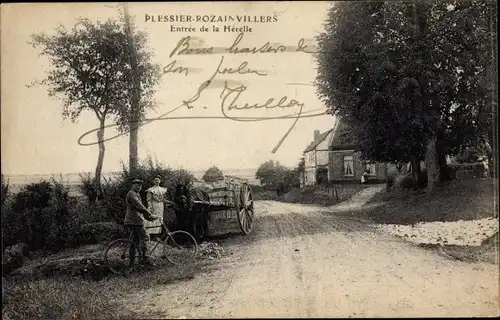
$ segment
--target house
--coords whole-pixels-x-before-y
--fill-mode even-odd
[[[333,132],[333,128],[323,133],[318,130],[314,130],[314,138],[310,145],[304,150],[304,164],[305,170],[302,185],[315,185],[317,182],[317,174],[324,177],[323,179],[327,179],[329,155],[329,145]],[[326,171],[326,177],[324,176]]]
[[[374,182],[385,182],[387,178],[387,173],[388,167],[387,163],[369,163],[362,160],[360,151],[356,151],[358,146],[348,124],[343,119],[338,118],[334,128],[332,138],[329,144],[329,154],[328,177],[329,182],[333,183],[344,182],[361,182],[362,175],[366,171],[368,175],[368,180]]]
[[[314,133],[314,140],[304,151],[305,164],[304,185],[311,185],[325,183],[346,183],[348,182],[361,183],[361,177],[365,171],[368,173],[368,180],[372,182],[386,182],[388,166],[386,163],[368,163],[362,160],[360,152],[356,151],[357,147],[356,140],[347,124],[339,117],[335,123],[334,128],[324,133],[320,134],[316,129]]]

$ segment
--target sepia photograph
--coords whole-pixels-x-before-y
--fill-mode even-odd
[[[41,319],[73,319],[327,318],[500,317],[498,166],[498,92],[497,1],[491,0],[366,1],[252,1],[214,2],[2,3],[1,8],[1,184],[2,318],[8,320]]]

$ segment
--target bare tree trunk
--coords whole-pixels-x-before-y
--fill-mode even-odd
[[[434,191],[437,183],[440,182],[440,173],[439,160],[437,146],[437,141],[436,137],[432,137],[432,138],[428,140],[427,145],[425,156],[425,161],[427,172],[427,190],[429,193]]]
[[[138,165],[138,128],[134,126],[130,132],[129,141],[129,169],[131,173],[135,171]]]
[[[420,160],[418,157],[414,156],[412,158],[411,165],[413,180],[414,185],[414,189],[416,189],[421,185],[420,176],[421,178],[421,173]]]
[[[131,172],[135,171],[138,165],[138,132],[140,117],[140,110],[139,106],[140,100],[140,82],[138,70],[137,54],[134,41],[131,22],[127,4],[125,2],[124,6],[125,30],[128,38],[128,42],[130,53],[131,68],[133,85],[132,89],[130,121],[129,156],[129,168]]]
[[[102,197],[101,180],[102,171],[105,151],[104,137],[105,127],[105,123],[104,119],[100,121],[100,128],[97,132],[98,143],[99,151],[97,163],[95,172],[94,183],[94,187],[96,198],[99,199]]]

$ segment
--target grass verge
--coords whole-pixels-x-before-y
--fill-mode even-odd
[[[369,203],[380,205],[364,211],[360,213],[376,223],[385,224],[395,224],[408,225],[420,222],[444,221],[472,220],[492,217],[494,212],[498,212],[498,203],[495,203],[495,192],[497,183],[492,179],[471,179],[467,180],[456,180],[447,182],[442,184],[436,188],[435,192],[429,194],[422,190],[415,191],[411,190],[398,190],[380,193],[375,196]]]
[[[337,185],[329,187],[309,186],[302,189],[298,189],[288,192],[281,197],[280,197],[279,201],[290,203],[307,204],[322,206],[331,206],[343,201],[347,200],[366,187],[359,184],[347,184],[345,185]]]
[[[437,250],[439,254],[447,258],[471,263],[486,263],[498,265],[499,261],[499,250],[500,246],[499,241],[499,236],[498,232],[496,234],[489,238],[480,246],[468,246],[446,245],[441,246],[437,245],[422,244],[418,246],[426,249]]]
[[[159,259],[156,266],[136,271],[127,277],[109,276],[99,281],[87,280],[77,277],[66,275],[52,275],[46,278],[37,279],[18,274],[3,278],[2,307],[2,319],[118,319],[130,317],[120,304],[120,297],[125,294],[155,287],[160,287],[174,282],[192,279],[202,268],[207,262],[201,260],[189,266],[178,266]]]
[[[376,204],[356,214],[379,224],[389,224],[410,225],[422,222],[429,222],[438,221],[447,222],[463,220],[474,220],[492,217],[498,214],[498,203],[495,198],[498,187],[497,181],[492,178],[480,179],[455,180],[440,184],[433,193],[429,194],[422,190],[417,191],[409,190],[398,190],[380,193],[370,200],[370,204]],[[496,234],[483,242],[481,246],[436,245],[426,244],[419,245],[420,247],[437,251],[442,255],[448,258],[473,263],[487,263],[498,264],[499,249],[498,231]]]

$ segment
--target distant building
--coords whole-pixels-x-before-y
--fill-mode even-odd
[[[362,160],[360,152],[356,151],[358,146],[348,125],[342,119],[338,118],[333,129],[321,133],[317,130],[314,131],[314,141],[304,150],[305,166],[305,172],[303,180],[303,185],[310,185],[326,183],[337,183],[356,182],[361,183],[361,177],[366,170],[368,182],[386,182],[388,166],[386,163],[368,163]]]
[[[387,163],[369,163],[362,160],[360,152],[356,151],[358,145],[348,125],[343,119],[339,118],[336,122],[332,139],[329,145],[329,168],[328,177],[330,182],[348,182],[346,181],[361,182],[362,174],[366,171],[368,176],[368,180],[374,182],[385,182],[387,178]]]
[[[331,129],[321,134],[319,130],[314,130],[314,139],[304,151],[304,157],[305,171],[303,179],[303,185],[313,185],[317,183],[317,175],[321,175],[321,172],[328,172],[329,150],[329,144],[333,133],[333,129]],[[327,180],[328,175],[326,175]]]

